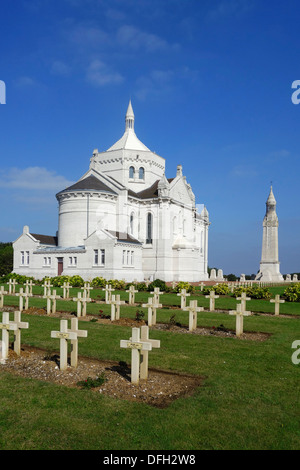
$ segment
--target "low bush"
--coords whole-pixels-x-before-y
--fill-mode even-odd
[[[300,302],[300,283],[296,284],[295,284],[286,288],[284,292],[283,297],[286,301],[291,302]]]

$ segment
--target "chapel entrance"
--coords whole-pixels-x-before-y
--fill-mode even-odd
[[[59,258],[57,259],[58,261],[58,274],[56,275],[60,276],[62,274],[63,270],[63,258]]]

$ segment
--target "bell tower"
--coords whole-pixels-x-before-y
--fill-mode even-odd
[[[278,218],[276,212],[276,201],[273,193],[273,189],[271,185],[269,196],[266,202],[266,213],[263,222],[263,230],[262,253],[260,265],[260,270],[255,279],[264,282],[279,282],[283,281],[283,277],[280,272],[280,265],[278,255],[278,225],[279,227]]]

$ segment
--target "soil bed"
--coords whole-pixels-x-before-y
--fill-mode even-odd
[[[95,392],[115,398],[146,403],[156,407],[165,408],[172,402],[180,397],[192,396],[198,386],[203,385],[204,377],[175,373],[149,368],[148,381],[141,381],[139,385],[130,384],[130,367],[124,362],[101,361],[91,358],[79,357],[77,369],[69,367],[64,371],[59,370],[59,353],[48,352],[34,347],[23,345],[21,355],[17,356],[13,350],[9,350],[9,356],[5,363],[0,365],[0,370],[15,374],[20,376],[59,384],[63,386],[81,388],[77,383],[90,377],[94,379],[104,374],[106,380],[102,386],[91,389]]]

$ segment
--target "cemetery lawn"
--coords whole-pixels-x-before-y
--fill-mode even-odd
[[[269,333],[269,337],[263,341],[180,333],[175,330],[163,331],[150,328],[150,338],[161,340],[161,347],[149,353],[149,367],[179,373],[185,373],[204,378],[202,386],[196,388],[191,396],[178,398],[163,409],[136,401],[129,401],[102,394],[98,391],[81,389],[16,375],[0,369],[1,410],[0,415],[0,449],[5,450],[41,449],[46,450],[155,450],[246,449],[295,450],[300,448],[300,426],[299,365],[294,365],[291,359],[293,352],[292,343],[300,339],[299,304],[285,304],[280,305],[280,313],[288,306],[287,317],[266,316],[259,314],[244,318],[244,331]],[[79,356],[119,362],[124,360],[130,366],[130,351],[120,348],[120,340],[131,337],[131,328],[127,327],[90,321],[91,317],[86,320],[79,320],[79,329],[88,330],[88,337],[79,339]],[[59,340],[51,339],[51,331],[59,329],[59,317],[22,313],[22,321],[29,322],[29,330],[22,330],[22,344],[44,349],[59,354]],[[205,311],[198,314],[198,326],[235,329],[235,318],[225,313],[214,313]],[[175,313],[176,321],[188,325],[188,313],[171,307],[158,310],[157,321],[169,323],[171,315]],[[274,312],[274,304],[264,301],[247,301],[247,310]],[[99,316],[99,309],[108,314],[111,308],[104,304],[88,304],[88,312]],[[72,312],[77,311],[75,302],[57,301],[57,309]],[[121,306],[121,317],[135,318],[138,307]],[[171,294],[160,298],[162,305],[179,305],[180,298]],[[220,297],[216,302],[216,309],[221,303],[236,308],[236,301],[231,298]],[[39,308],[45,308],[45,299],[33,298],[29,303]],[[5,296],[5,305],[18,305],[18,298]],[[208,299],[198,295],[199,304],[208,308]],[[142,301],[147,300],[149,293],[138,293],[146,296]]]

